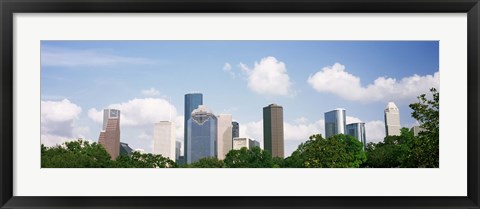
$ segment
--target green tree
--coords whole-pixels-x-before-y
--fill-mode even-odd
[[[434,87],[430,91],[432,94],[432,98],[433,99],[429,100],[424,93],[418,97],[419,102],[408,105],[413,110],[412,117],[416,119],[421,125],[424,130],[419,133],[418,137],[416,137],[411,147],[411,153],[409,161],[417,165],[417,167],[439,167],[439,93]]]
[[[142,153],[136,151],[132,152],[130,156],[126,155],[119,155],[115,161],[115,167],[124,168],[172,168],[177,167],[176,163],[168,158],[161,156],[163,155],[159,155],[148,153]]]
[[[223,162],[224,162],[225,167],[230,168],[270,168],[274,167],[274,162],[271,155],[268,151],[260,149],[259,147],[254,147],[250,149],[244,147],[239,150],[232,150],[228,152]]]
[[[399,167],[413,167],[408,161],[410,153],[410,147],[413,140],[413,133],[406,128],[401,128],[401,136],[386,136],[382,142],[374,143],[368,143],[365,151],[367,156],[367,160],[362,167],[390,168]]]
[[[205,157],[207,158],[202,158],[195,162],[189,165],[188,166],[188,167],[193,168],[220,168],[224,167],[224,163],[223,161],[218,159],[215,157]]]
[[[102,168],[109,167],[113,166],[110,156],[103,146],[94,142],[90,144],[89,142],[80,139],[75,141],[64,142],[62,145],[58,145],[53,147],[45,147],[42,143],[41,148],[41,167],[44,168]]]
[[[285,159],[285,167],[308,168],[345,168],[349,167],[353,168],[360,167],[361,164],[366,161],[366,157],[362,143],[352,136],[340,134],[324,139],[320,134],[309,136],[309,140],[299,145],[299,147],[293,152],[291,156]]]

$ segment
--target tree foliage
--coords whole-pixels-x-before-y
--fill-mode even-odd
[[[244,147],[239,150],[232,150],[228,152],[224,160],[225,167],[230,168],[270,168],[274,167],[274,162],[271,155],[268,151],[260,149],[259,147],[254,147],[250,149]]]
[[[325,139],[319,134],[310,136],[309,140],[299,145],[297,149],[292,154],[292,155],[285,160],[286,167],[305,168],[353,168],[360,167],[361,164],[366,161],[366,157],[362,143],[352,136],[341,134],[335,135],[326,139]]]
[[[215,157],[205,157],[207,158],[202,158],[195,162],[189,165],[188,165],[184,167],[193,168],[220,168],[224,167],[224,163],[223,161],[218,159]]]
[[[421,125],[424,130],[419,133],[411,147],[412,151],[410,158],[410,161],[417,165],[417,167],[439,167],[439,93],[434,87],[430,90],[433,98],[429,100],[424,93],[418,97],[418,103],[410,104],[410,108],[413,110],[412,117],[416,119]]]
[[[389,168],[402,167],[410,167],[408,160],[410,152],[410,147],[413,140],[413,133],[406,128],[401,128],[401,136],[386,136],[383,142],[375,143],[368,143],[366,150],[367,160],[363,166],[366,167]]]

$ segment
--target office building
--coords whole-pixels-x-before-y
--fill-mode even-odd
[[[189,128],[187,123],[191,116],[192,111],[198,108],[199,105],[203,105],[203,95],[200,93],[188,93],[190,94],[185,94],[185,98],[184,103],[185,101],[184,112],[184,143],[183,141],[184,149],[184,156],[186,160],[188,158],[188,154],[187,150],[188,148],[187,137]]]
[[[219,114],[221,115],[217,115],[217,158],[221,160],[223,160],[224,159],[226,154],[232,149],[232,115],[228,114]]]
[[[243,147],[250,149],[254,147],[260,147],[260,145],[258,141],[248,138],[241,138],[235,137],[237,138],[233,138],[233,149],[235,150],[239,150]]]
[[[400,116],[398,107],[393,102],[389,102],[386,107],[384,112],[385,124],[386,135],[388,136],[392,136],[394,135],[399,136],[401,127],[400,124]]]
[[[124,155],[129,156],[133,150],[127,143],[120,142],[120,155]]]
[[[103,129],[100,133],[99,139],[99,143],[104,147],[111,157],[112,160],[116,159],[120,152],[120,110],[112,109],[104,109],[104,114]]]
[[[235,121],[233,121],[232,124],[232,138],[238,138],[239,136],[239,123]]]
[[[176,141],[175,152],[175,158],[177,163],[180,158],[181,152],[181,143],[180,141]]]
[[[284,141],[283,118],[283,107],[275,104],[271,104],[263,108],[263,129],[264,145],[264,149],[269,151],[273,157],[279,157],[284,158]]]
[[[192,111],[191,118],[187,122],[188,126],[187,140],[184,146],[187,147],[186,152],[184,153],[186,161],[189,164],[197,161],[202,158],[207,157],[216,157],[217,136],[217,119],[213,113],[204,105],[200,105],[198,108]]]
[[[175,125],[173,122],[167,121],[161,121],[159,122],[154,124],[153,137],[154,142],[153,147],[153,153],[159,155],[163,155],[161,156],[166,157],[174,161],[176,160],[176,152],[175,154],[176,147],[175,135],[176,136],[175,130]]]
[[[329,138],[330,137],[337,134],[345,134],[346,122],[346,110],[342,108],[337,108],[333,110],[325,113],[324,112],[325,130],[325,138]]]
[[[352,136],[357,139],[363,144],[363,148],[366,149],[366,138],[365,123],[361,122],[357,122],[359,123],[352,123],[347,125],[346,128],[346,134]]]
[[[411,132],[412,131],[414,136],[418,136],[420,132],[426,131],[426,129],[420,126],[414,126],[411,128]]]

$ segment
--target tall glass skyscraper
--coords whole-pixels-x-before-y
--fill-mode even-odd
[[[341,108],[337,108],[324,114],[325,126],[325,138],[331,137],[332,136],[336,134],[345,134],[346,122],[346,110]]]
[[[366,138],[365,123],[361,122],[357,122],[359,123],[352,123],[347,125],[346,128],[346,134],[352,136],[357,139],[361,142],[363,143],[363,147],[365,151],[366,147]]]
[[[400,121],[400,116],[398,107],[393,102],[389,102],[386,107],[384,112],[385,122],[386,135],[389,136],[395,135],[398,136],[400,135],[400,128],[401,130]]]
[[[239,136],[239,123],[235,121],[233,121],[232,124],[232,138],[238,138]]]
[[[263,108],[263,123],[264,149],[269,151],[273,157],[279,157],[284,158],[284,141],[283,118],[283,107],[275,104],[271,104]]]
[[[185,147],[188,147],[185,154],[188,165],[189,164],[198,160],[205,157],[217,157],[217,118],[210,111],[206,106],[201,105],[191,113],[191,118],[187,122],[188,126],[188,130]]]
[[[188,159],[188,151],[187,153],[188,146],[187,141],[188,129],[188,125],[187,123],[191,116],[192,111],[198,108],[199,105],[203,105],[203,95],[200,93],[188,93],[190,94],[185,94],[185,98],[184,121],[184,159]]]

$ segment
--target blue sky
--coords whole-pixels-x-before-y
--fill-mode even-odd
[[[177,124],[177,140],[183,139],[183,99],[186,92],[201,92],[204,96],[204,102],[215,114],[230,113],[241,125],[240,135],[263,141],[261,132],[262,108],[272,102],[284,106],[286,155],[288,155],[312,133],[324,134],[323,113],[338,107],[346,108],[351,123],[360,120],[367,123],[367,141],[379,141],[384,137],[383,110],[389,101],[395,102],[400,109],[402,126],[410,127],[416,123],[407,104],[417,101],[415,97],[433,87],[439,87],[439,46],[437,41],[220,41],[41,41],[41,55],[42,142],[48,145],[79,137],[97,141],[101,126],[101,110],[108,107],[120,108],[122,112],[121,127],[121,139],[133,148],[151,152],[153,122],[161,120],[174,120]]]

